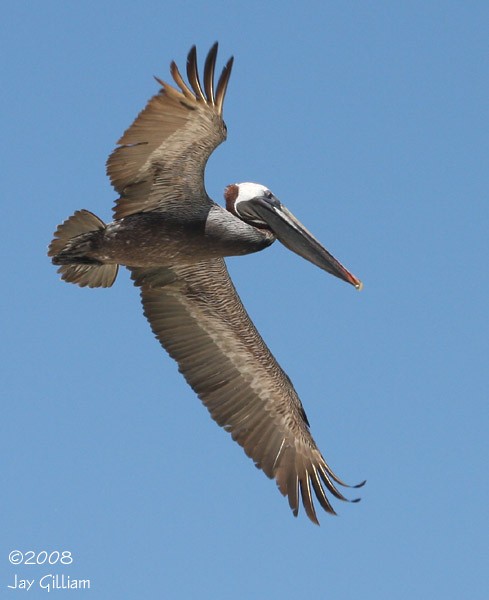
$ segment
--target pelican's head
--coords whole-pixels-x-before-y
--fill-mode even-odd
[[[351,284],[358,289],[362,289],[362,283],[337,261],[287,209],[266,186],[255,183],[247,182],[243,183],[227,185],[224,194],[227,210],[243,221],[258,228],[270,230],[281,243],[294,252],[326,271]]]

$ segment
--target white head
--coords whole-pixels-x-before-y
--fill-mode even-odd
[[[238,203],[249,201],[258,198],[265,198],[272,199],[273,195],[267,187],[261,184],[249,182],[230,184],[225,188],[224,195],[227,210],[236,216],[242,218],[237,209]]]

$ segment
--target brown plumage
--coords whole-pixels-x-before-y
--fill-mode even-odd
[[[263,185],[242,183],[229,189],[228,211],[215,204],[207,195],[204,185],[204,168],[210,154],[227,136],[221,112],[233,61],[227,63],[214,90],[214,74],[217,50],[216,43],[207,55],[202,86],[199,79],[195,46],[189,52],[187,64],[188,86],[173,62],[170,70],[179,90],[159,80],[162,88],[149,102],[120,140],[107,162],[107,172],[119,196],[114,209],[114,221],[107,225],[88,211],[79,211],[58,227],[48,253],[66,281],[89,287],[108,287],[114,282],[119,264],[127,266],[140,289],[144,311],[153,331],[218,424],[227,430],[268,477],[273,478],[296,516],[301,499],[308,517],[317,523],[313,494],[327,512],[335,513],[324,490],[345,501],[336,484],[347,485],[336,476],[324,460],[311,435],[305,412],[291,381],[273,357],[246,312],[229,277],[223,257],[251,253],[267,247],[278,237],[285,245],[326,270],[358,287],[362,284],[336,261]]]

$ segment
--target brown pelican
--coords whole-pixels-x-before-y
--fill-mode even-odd
[[[90,287],[110,287],[115,281],[119,264],[127,267],[140,290],[144,312],[155,335],[218,424],[226,429],[267,476],[275,479],[281,493],[287,497],[294,515],[298,514],[300,493],[307,516],[318,524],[312,493],[327,512],[335,514],[324,488],[340,499],[346,500],[335,484],[346,485],[328,466],[311,435],[306,415],[291,381],[273,357],[246,312],[228,274],[223,257],[249,254],[267,248],[275,239],[324,270],[359,288],[362,284],[327,251],[265,186],[254,183],[230,184],[225,190],[226,210],[209,199],[204,186],[204,168],[212,151],[226,139],[226,126],[222,117],[223,103],[233,63],[230,58],[214,88],[214,75],[218,43],[214,44],[206,59],[202,86],[199,79],[195,45],[187,58],[187,85],[173,61],[170,70],[179,90],[158,79],[160,88],[119,141],[107,162],[107,173],[119,196],[114,209],[114,221],[106,224],[88,210],[79,210],[57,228],[48,253],[64,281]]]

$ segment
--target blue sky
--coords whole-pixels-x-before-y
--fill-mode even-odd
[[[0,585],[7,598],[14,577],[34,579],[52,572],[92,580],[86,598],[289,598],[306,597],[385,599],[487,597],[488,479],[488,226],[489,8],[485,2],[320,2],[275,4],[250,2],[97,2],[6,2],[0,27],[2,63],[2,250],[4,269],[2,303],[2,464]],[[219,66],[233,53],[235,64],[224,111],[230,137],[210,159],[206,175],[207,190],[218,202],[227,183],[250,180],[264,183],[366,285],[361,294],[277,245],[259,254],[227,261],[238,291],[264,338],[293,381],[307,411],[315,439],[336,473],[353,483],[367,479],[360,504],[335,503],[339,517],[321,516],[321,527],[312,526],[302,511],[296,520],[276,488],[212,420],[153,337],[126,272],[110,290],[86,290],[60,282],[45,253],[55,227],[76,209],[87,208],[108,221],[115,195],[105,175],[105,160],[124,130],[157,89],[153,74],[168,80],[171,59],[183,66],[189,47],[196,43],[202,59],[213,41],[220,41]],[[68,567],[12,566],[6,556],[14,550],[71,550],[75,561]],[[28,598],[46,597],[35,585]]]

